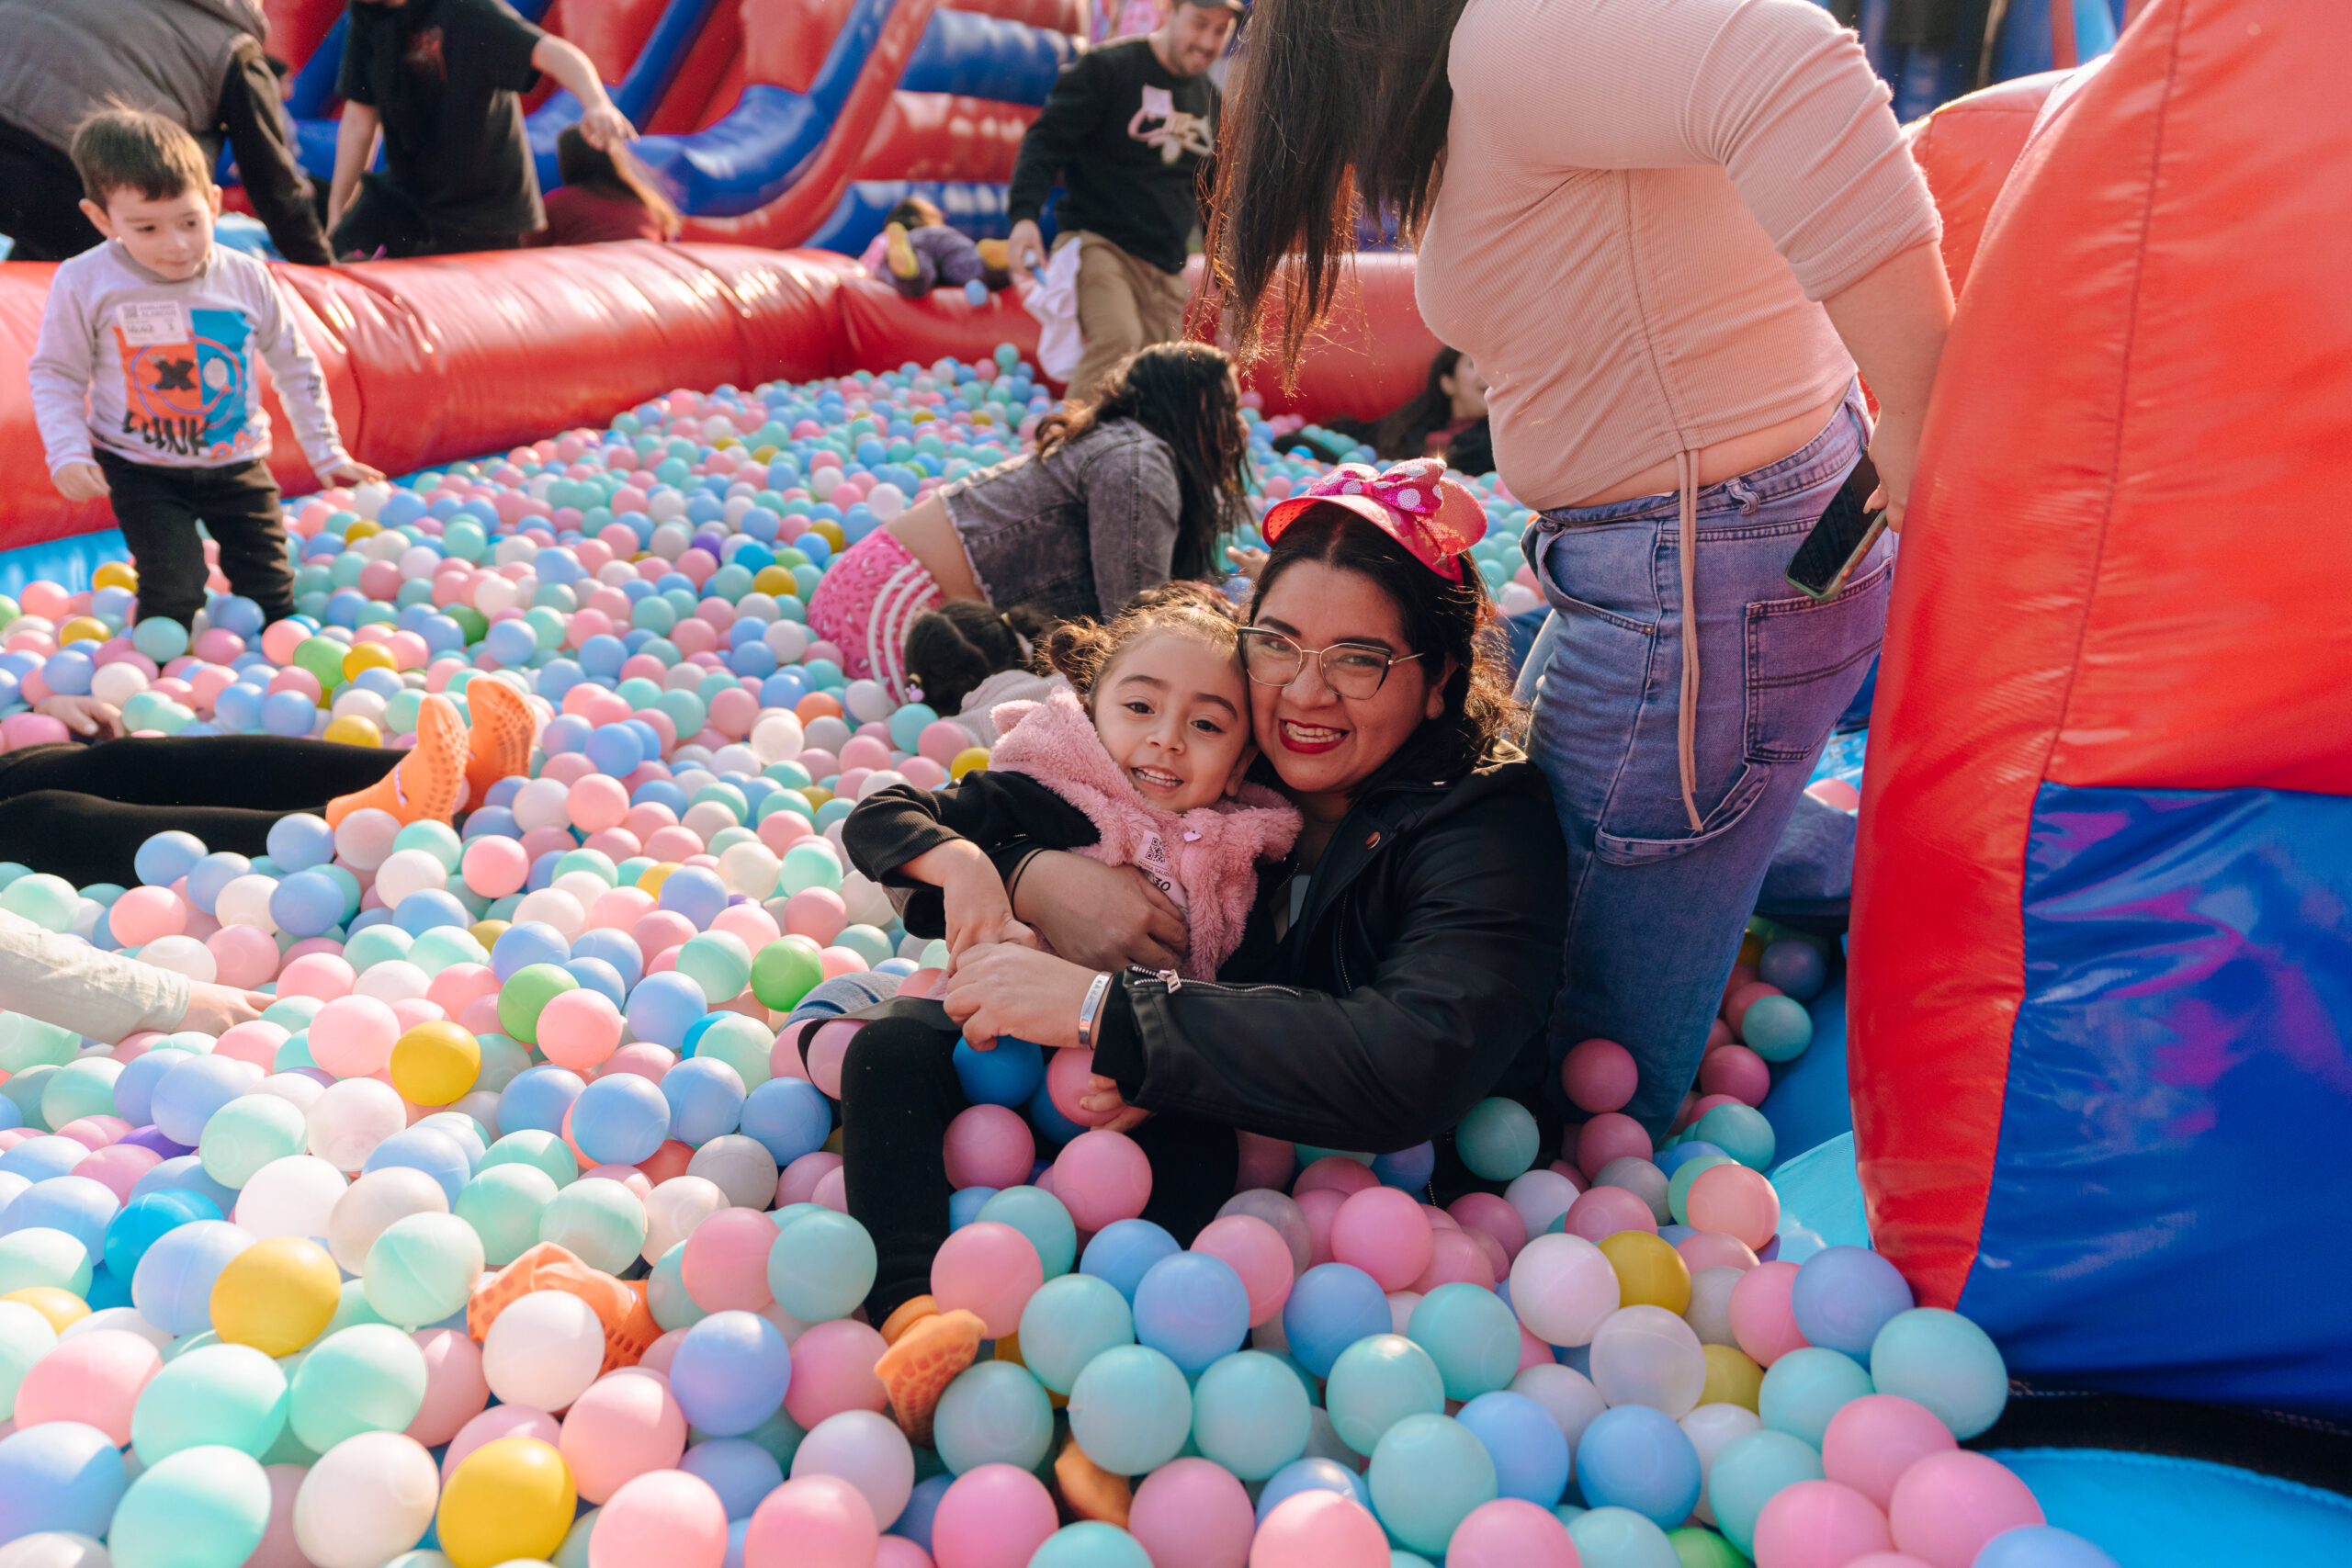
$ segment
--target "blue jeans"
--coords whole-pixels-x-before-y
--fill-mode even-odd
[[[1641,1066],[1640,1088],[1626,1111],[1660,1136],[1693,1082],[1708,1031],[1773,853],[1833,725],[1853,696],[1882,638],[1891,578],[1890,554],[1883,541],[1838,599],[1818,604],[1786,583],[1784,569],[1859,457],[1865,434],[1858,392],[1810,444],[1786,458],[1700,491],[1695,587],[1700,653],[1694,832],[1681,794],[1677,717],[1682,659],[1677,497],[1672,494],[1540,513],[1522,547],[1554,613],[1530,748],[1551,784],[1568,845],[1569,917],[1564,979],[1548,1024],[1553,1063],[1578,1041],[1600,1035],[1624,1043]]]

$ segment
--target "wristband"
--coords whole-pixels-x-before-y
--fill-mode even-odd
[[[1091,1049],[1093,1028],[1114,977],[1109,972],[1097,972],[1080,1008],[1078,1022],[1078,1044],[1080,1049]]]

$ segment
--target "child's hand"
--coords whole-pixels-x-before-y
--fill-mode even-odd
[[[944,887],[945,939],[951,953],[950,974],[954,972],[955,960],[974,946],[996,942],[1008,942],[1035,950],[1040,946],[1033,931],[1014,917],[1001,883],[984,862],[985,886],[978,875],[970,878],[967,886]]]
[[[381,482],[385,477],[380,471],[356,459],[348,457],[318,475],[323,485],[352,487],[366,483]]]
[[[1229,546],[1225,552],[1236,573],[1253,582],[1257,581],[1268,561],[1269,554],[1266,550]]]
[[[102,469],[93,461],[74,461],[57,469],[52,476],[54,485],[67,500],[77,502],[96,500],[109,495],[110,490]]]
[[[32,705],[35,712],[58,719],[72,732],[87,738],[118,738],[124,734],[119,713],[116,707],[92,696],[54,694]]]

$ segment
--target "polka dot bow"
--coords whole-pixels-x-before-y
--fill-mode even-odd
[[[1446,477],[1442,460],[1426,457],[1396,464],[1383,471],[1363,464],[1343,464],[1269,510],[1260,527],[1270,547],[1297,517],[1317,505],[1337,504],[1378,526],[1433,571],[1452,581],[1463,581],[1460,555],[1484,536],[1487,524],[1482,504],[1468,488]]]

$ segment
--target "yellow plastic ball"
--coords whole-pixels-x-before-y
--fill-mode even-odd
[[[989,750],[982,747],[971,747],[959,751],[949,763],[951,777],[959,779],[974,770],[988,768],[990,759]]]
[[[357,714],[348,714],[331,718],[321,733],[324,740],[360,747],[378,748],[383,744],[379,728],[371,720]]]
[[[775,597],[789,595],[797,597],[797,583],[790,572],[781,566],[771,565],[762,568],[753,575],[752,591]]]
[[[49,1320],[53,1329],[61,1333],[74,1323],[89,1314],[90,1309],[84,1299],[60,1287],[44,1285],[26,1287],[0,1296],[0,1301],[23,1303],[32,1307]]]
[[[804,788],[800,792],[813,809],[823,806],[833,798],[833,792],[820,785],[812,784]]]
[[[476,1036],[452,1021],[437,1021],[422,1023],[401,1034],[394,1046],[389,1069],[394,1089],[410,1103],[425,1106],[447,1105],[469,1090],[479,1077],[481,1054]]]
[[[57,639],[61,647],[78,641],[104,642],[110,635],[104,622],[90,616],[75,616],[65,621],[58,631]]]
[[[662,885],[673,873],[679,869],[677,863],[658,863],[640,872],[636,886],[641,890],[658,898]]]
[[[92,577],[93,589],[120,587],[135,592],[139,583],[135,569],[128,562],[108,562],[96,569]]]
[[[1699,1402],[1731,1404],[1754,1411],[1758,1410],[1764,1369],[1736,1348],[1712,1344],[1703,1347],[1706,1374]]]
[[[832,551],[837,554],[846,548],[846,536],[838,523],[831,519],[819,518],[810,521],[808,530],[826,539]]]
[[[458,1464],[443,1490],[436,1516],[440,1549],[457,1568],[492,1568],[517,1561],[535,1562],[550,1559],[571,1526],[576,1506],[576,1485],[559,1450],[533,1438],[511,1437],[486,1443]]]
[[[345,680],[356,678],[362,671],[371,668],[396,670],[396,662],[390,650],[379,644],[368,643],[355,645],[342,661]]]
[[[836,1127],[828,1136],[821,1146],[823,1152],[839,1155],[843,1153],[843,1135],[842,1128]]]
[[[772,460],[781,449],[771,443],[763,443],[752,450],[752,457],[754,461],[764,464]]]
[[[355,542],[376,535],[383,531],[381,526],[377,521],[367,519],[356,519],[347,525],[343,536],[347,542]]]
[[[473,924],[469,932],[486,949],[493,947],[498,938],[503,935],[509,927],[510,922],[494,919],[485,919]]]
[[[260,1240],[235,1256],[217,1277],[209,1302],[213,1332],[224,1342],[251,1346],[274,1358],[288,1355],[311,1343],[326,1328],[340,1303],[341,1273],[327,1250],[310,1239],[280,1236]]]
[[[1651,1304],[1679,1315],[1688,1309],[1690,1296],[1690,1270],[1673,1246],[1651,1232],[1623,1230],[1598,1244],[1619,1278],[1621,1305]]]

